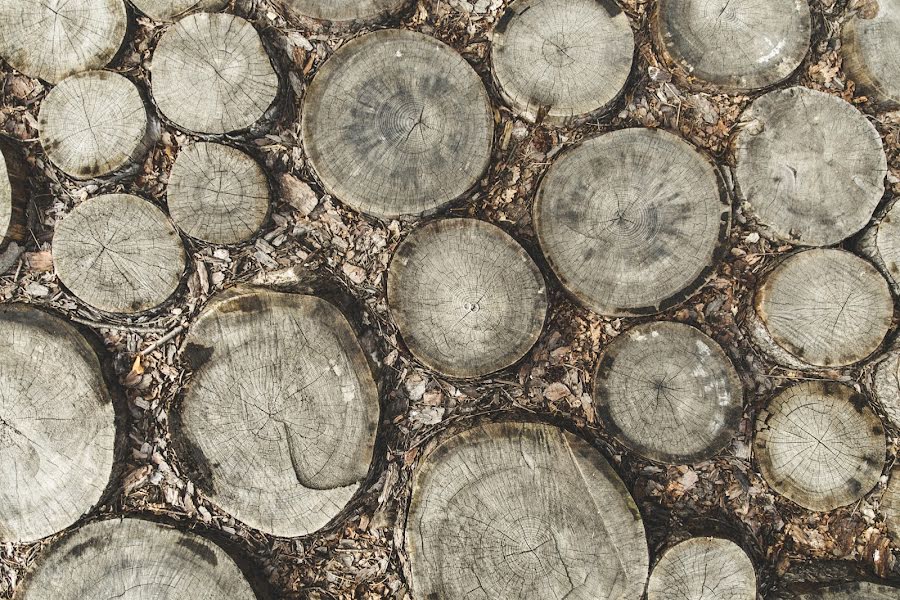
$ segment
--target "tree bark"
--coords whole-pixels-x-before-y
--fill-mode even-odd
[[[689,539],[668,549],[654,567],[649,579],[647,600],[757,600],[756,576],[753,564],[745,552],[733,542],[721,538],[706,537]]]

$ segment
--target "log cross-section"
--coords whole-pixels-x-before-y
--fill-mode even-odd
[[[843,28],[842,49],[844,57],[843,66],[862,92],[872,96],[879,108],[886,110],[900,110],[900,0],[878,0],[867,3],[858,3],[860,9]]]
[[[411,4],[413,0],[276,0],[285,10],[288,17],[294,16],[306,20],[321,21],[333,28],[346,29],[360,25],[378,22],[400,13],[403,9]]]
[[[728,540],[711,537],[689,539],[669,548],[654,567],[649,579],[647,600],[757,600],[756,576],[753,563],[740,546]]]
[[[27,220],[26,207],[28,198],[27,191],[27,176],[26,165],[18,148],[13,143],[0,138],[0,252],[4,251],[11,243],[20,243],[25,239],[27,232]]]
[[[130,0],[131,4],[147,16],[156,21],[166,22],[175,20],[192,12],[204,11],[213,12],[225,8],[230,0]]]

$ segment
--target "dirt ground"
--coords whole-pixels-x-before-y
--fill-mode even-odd
[[[266,130],[228,139],[266,164],[274,189],[272,217],[256,241],[228,249],[186,240],[193,263],[174,302],[139,318],[114,318],[93,313],[63,289],[52,271],[51,242],[54,224],[78,202],[98,193],[132,192],[165,206],[165,182],[178,147],[192,139],[169,125],[144,163],[116,177],[86,182],[73,182],[49,164],[37,141],[36,112],[49,88],[0,64],[0,133],[22,141],[32,173],[31,236],[24,253],[0,279],[0,299],[54,307],[102,335],[127,398],[127,443],[111,494],[84,522],[108,515],[148,514],[211,535],[247,560],[245,566],[272,587],[277,598],[407,598],[400,543],[411,473],[429,441],[476,418],[528,418],[555,422],[580,433],[607,456],[625,480],[644,516],[653,562],[665,546],[692,533],[718,532],[737,540],[755,561],[762,595],[778,588],[780,575],[815,559],[850,560],[871,576],[900,576],[896,561],[900,546],[890,542],[877,506],[886,478],[863,502],[826,514],[810,513],[776,496],[759,475],[749,451],[753,419],[775,389],[799,379],[825,377],[861,385],[865,374],[858,368],[809,374],[779,368],[751,349],[739,324],[760,273],[791,247],[768,244],[736,207],[730,252],[709,284],[687,302],[657,317],[693,323],[718,341],[738,366],[745,388],[745,412],[736,440],[715,459],[690,466],[664,466],[642,461],[609,438],[588,394],[598,350],[630,325],[651,319],[605,319],[577,306],[560,288],[539,256],[530,214],[535,187],[556,153],[586,136],[628,126],[662,127],[677,132],[727,166],[733,125],[752,97],[708,94],[668,72],[652,48],[647,24],[654,1],[627,0],[625,6],[636,32],[639,52],[626,93],[608,115],[568,129],[532,126],[515,118],[499,99],[488,72],[490,32],[507,0],[419,0],[398,25],[432,35],[456,47],[481,74],[495,101],[496,135],[492,166],[471,196],[448,207],[441,214],[473,216],[498,224],[523,243],[540,264],[551,288],[551,312],[538,344],[519,365],[471,383],[440,378],[418,366],[403,346],[385,308],[385,270],[394,247],[416,221],[378,222],[361,217],[322,193],[312,176],[299,141],[298,113],[304,89],[321,62],[350,37],[290,27],[265,0],[239,0],[233,11],[251,19],[263,35],[283,75],[283,95]],[[341,289],[362,307],[354,318],[364,331],[363,345],[381,360],[382,416],[376,459],[363,490],[329,528],[300,539],[279,539],[250,530],[207,502],[190,481],[171,446],[168,420],[190,375],[177,352],[186,327],[211,295],[239,281],[291,288],[293,282],[312,275]],[[813,0],[815,31],[811,53],[791,81],[843,97],[867,113],[882,134],[889,157],[891,194],[900,194],[900,114],[875,116],[841,71],[839,32],[852,7],[844,0]],[[164,27],[138,17],[111,68],[145,85],[151,52]],[[27,569],[52,539],[32,545],[0,545],[0,598],[10,598]],[[896,459],[900,437],[890,426],[887,474]]]

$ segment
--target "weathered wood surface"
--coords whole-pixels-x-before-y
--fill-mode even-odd
[[[151,87],[154,100],[165,117],[180,128],[198,133],[221,134],[249,128],[264,116],[278,95],[279,80],[257,31],[248,21],[230,14],[216,13],[195,13],[183,18],[165,31],[159,40],[151,60]]]
[[[648,572],[648,553],[641,516],[621,480],[598,451],[578,437],[559,428],[538,424],[509,423],[485,425],[460,433],[445,441],[426,457],[416,471],[405,537],[414,598],[446,598],[543,600],[563,597],[573,600],[634,600],[643,594]]]
[[[885,110],[900,110],[900,0],[878,0],[870,3],[862,3],[855,16],[844,25],[842,41],[843,67],[858,86],[858,90],[869,95]]]
[[[288,16],[296,15],[301,18],[327,22],[330,26],[343,28],[372,23],[387,19],[399,13],[413,2],[410,0],[278,0]]]
[[[822,590],[799,595],[797,600],[897,600],[900,596],[900,588],[866,582],[858,582],[826,587]]]
[[[633,128],[611,132],[584,142],[555,161],[540,185],[533,208],[534,224],[543,253],[564,287],[586,306],[603,315],[650,314],[679,303],[703,285],[714,270],[730,228],[731,216],[730,204],[714,164],[692,146],[671,133],[656,129]]]
[[[326,525],[345,507],[369,471],[379,416],[379,394],[363,352],[347,320],[334,306],[317,297],[235,287],[212,301],[195,321],[186,340],[185,352],[194,374],[180,411],[178,434],[187,454],[184,458],[197,473],[199,486],[211,500],[242,521],[269,534],[284,536],[306,535]]]
[[[894,426],[900,428],[900,349],[893,348],[873,361],[871,369],[871,383],[869,387],[875,399]]]
[[[259,230],[268,215],[270,190],[267,177],[260,164],[247,154],[233,147],[212,143],[198,142],[180,150],[170,173],[167,191],[167,203],[171,217],[177,226],[189,236],[215,244],[233,244],[247,240]]]
[[[53,241],[53,258],[59,279],[71,293],[94,308],[113,313],[133,313],[151,309],[165,302],[176,291],[186,267],[186,255],[181,239],[168,217],[156,206],[138,197],[126,194],[108,194],[89,199],[79,204],[56,225]]]
[[[123,0],[0,0],[0,55],[16,69],[29,76],[56,83],[75,73],[104,67],[113,59],[122,44],[127,28],[126,10]]]
[[[900,542],[900,466],[895,466],[892,470],[885,490],[881,498],[880,505],[880,512],[884,517],[886,529],[894,542]]]
[[[226,552],[201,536],[137,518],[95,522],[81,527],[48,547],[15,595],[15,600],[224,600],[256,600],[256,596],[239,568]]]
[[[756,220],[762,233],[774,239],[809,246],[825,246],[835,244],[854,234],[867,225],[884,192],[887,169],[886,157],[878,131],[861,112],[839,97],[802,87],[792,87],[770,92],[756,99],[742,114],[734,142],[736,189],[747,210]]]
[[[729,92],[743,92],[776,84],[788,78],[802,62],[810,46],[812,23],[808,0],[660,0],[652,19],[652,27],[657,47],[667,62],[688,79]]]
[[[68,77],[51,90],[42,103],[38,116],[39,138],[47,157],[64,172],[78,179],[86,179],[108,174],[140,158],[150,147],[151,135],[145,104],[137,87],[125,77],[109,71],[87,71]]]
[[[166,22],[173,21],[190,13],[203,11],[208,12],[220,11],[228,6],[229,0],[129,0],[138,10],[148,17],[156,21]]]
[[[710,537],[688,539],[666,550],[649,577],[647,600],[757,600],[756,575],[752,561],[739,546],[728,540]]]
[[[6,249],[10,244],[22,242],[27,234],[27,219],[26,208],[28,200],[27,174],[26,167],[19,149],[11,142],[0,138],[0,252]]]
[[[510,236],[494,225],[474,219],[445,219],[428,223],[415,230],[397,247],[388,272],[387,297],[392,316],[405,343],[416,358],[433,370],[455,377],[477,377],[508,367],[524,356],[540,336],[548,306],[546,285],[540,270],[525,250]]]
[[[532,122],[540,117],[551,123],[565,123],[575,118],[608,109],[621,94],[631,71],[634,49],[634,36],[627,15],[611,0],[517,0],[511,4],[494,29],[491,57],[493,75],[504,98],[517,113]]]
[[[338,49],[321,67],[306,92],[302,123],[303,144],[310,161],[326,191],[356,210],[384,219],[430,212],[464,194],[478,182],[488,165],[493,137],[493,116],[488,96],[480,77],[455,50],[429,36],[404,30],[382,30],[355,38]]]
[[[0,375],[0,542],[35,541],[68,527],[100,500],[111,476],[116,435],[112,397],[102,374],[100,360],[90,342],[76,329],[60,318],[23,304],[2,304],[0,310]]]
[[[747,316],[752,340],[775,361],[795,368],[844,366],[860,361],[878,349],[892,325],[893,301],[888,284],[875,267],[865,260],[849,252],[838,249],[811,249],[788,256],[769,273],[757,289],[755,297],[755,313]]]
[[[754,447],[757,461],[763,476],[774,490],[802,507],[815,511],[827,511],[850,504],[862,498],[878,483],[884,466],[886,445],[884,429],[879,419],[867,405],[865,397],[846,385],[818,380],[794,385],[777,394],[757,417]]]
[[[699,330],[684,324],[672,322],[652,322],[631,328],[609,344],[599,357],[594,382],[594,400],[605,425],[612,435],[630,449],[651,460],[680,464],[706,460],[730,443],[741,417],[743,392],[740,380],[731,362],[718,344]]]
[[[879,210],[877,217],[869,228],[865,230],[858,240],[857,247],[860,252],[875,264],[875,265],[887,279],[896,295],[900,295],[900,216],[900,209],[894,210],[897,205],[896,198],[893,198],[883,209]]]

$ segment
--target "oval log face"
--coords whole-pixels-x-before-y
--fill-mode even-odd
[[[221,10],[227,7],[229,0],[129,0],[135,7],[147,16],[157,21],[172,21],[184,16],[190,12],[205,11],[213,12]]]
[[[729,540],[709,537],[688,539],[668,549],[653,569],[648,584],[648,600],[739,600],[757,600],[756,574],[751,560],[741,548]]]
[[[879,0],[855,12],[843,29],[843,42],[842,49],[844,57],[843,66],[862,91],[872,96],[882,110],[900,110],[900,0]]]
[[[398,13],[412,2],[409,0],[281,0],[282,4],[291,12],[306,17],[338,24],[370,23],[386,18]]]

